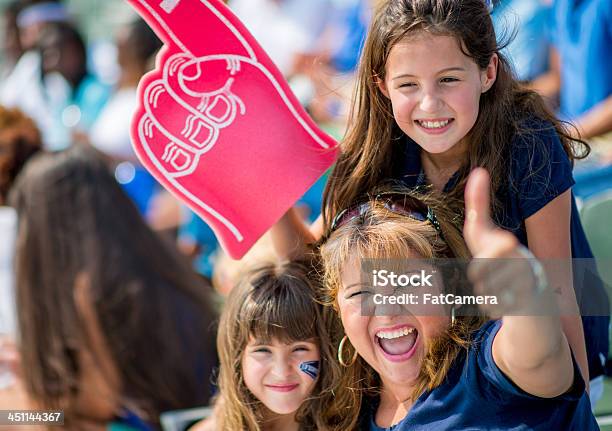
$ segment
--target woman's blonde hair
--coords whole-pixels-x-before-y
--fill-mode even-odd
[[[220,412],[218,418],[220,429],[258,431],[262,429],[263,405],[250,393],[243,379],[241,363],[245,348],[251,337],[265,343],[274,338],[282,342],[293,342],[301,340],[316,339],[320,347],[321,363],[319,377],[312,394],[302,405],[296,414],[301,430],[347,430],[346,422],[353,419],[335,412],[333,407],[334,385],[340,370],[335,361],[335,354],[331,338],[334,334],[335,316],[317,300],[320,293],[319,279],[312,262],[291,262],[280,264],[267,264],[247,273],[229,295],[220,321],[217,344],[221,364],[219,377],[220,397]]]
[[[376,199],[371,200],[367,209],[344,223],[331,233],[320,248],[323,269],[327,303],[337,309],[337,299],[345,266],[355,259],[403,259],[416,257],[426,259],[451,258],[468,258],[469,254],[453,213],[433,195],[419,196],[410,192],[404,193],[419,200],[432,210],[439,224],[439,229],[429,220],[420,221],[411,217],[389,210],[387,205]],[[453,361],[461,351],[469,345],[470,333],[481,326],[485,317],[470,312],[471,316],[456,317],[456,323],[440,336],[430,341],[412,397],[413,401],[426,390],[431,390],[442,383]],[[372,396],[376,394],[380,383],[377,375],[363,359],[359,358],[352,365],[346,368],[340,386],[348,388],[355,404],[361,404],[363,395]],[[449,271],[442,269],[448,289],[461,289],[456,283],[465,283],[465,278],[453,270],[453,286],[448,286]]]

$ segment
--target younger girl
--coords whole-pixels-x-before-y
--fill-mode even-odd
[[[485,0],[385,0],[375,13],[363,51],[353,112],[348,132],[341,145],[342,152],[331,175],[324,195],[323,220],[308,233],[291,213],[285,216],[277,237],[281,254],[295,254],[301,244],[317,238],[338,212],[352,205],[381,184],[394,180],[412,189],[426,187],[443,194],[460,219],[463,211],[463,192],[468,173],[476,166],[486,167],[492,178],[493,219],[498,225],[511,232],[540,259],[593,258],[581,225],[572,193],[572,160],[588,155],[589,148],[582,142],[572,140],[564,128],[547,109],[538,95],[521,87],[513,76],[511,67],[500,51]],[[563,320],[563,327],[584,374],[588,375],[583,333],[571,279],[580,299],[595,298],[589,305],[600,304],[582,312],[600,316],[609,314],[608,302],[601,283],[592,283],[587,295],[583,284],[584,272],[566,265],[567,270],[554,273],[550,282],[561,287],[560,305],[572,311]],[[588,369],[593,378],[604,371],[599,356],[607,356],[608,316],[583,319],[588,355]]]
[[[347,430],[343,423],[356,413],[347,411],[332,419],[333,415],[326,412],[332,396],[335,358],[328,333],[330,329],[322,308],[318,303],[311,269],[301,263],[289,263],[282,265],[266,265],[248,274],[230,293],[220,321],[217,344],[221,362],[219,380],[220,393],[215,411],[215,430],[281,430],[286,431],[330,429],[330,420],[336,420],[336,430]]]

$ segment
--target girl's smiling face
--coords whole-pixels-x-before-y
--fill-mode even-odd
[[[272,412],[280,415],[293,414],[311,394],[317,381],[320,362],[320,353],[318,343],[313,339],[286,344],[276,339],[272,339],[266,345],[251,337],[242,356],[242,371],[245,384],[251,393],[267,407]]]
[[[413,314],[403,306],[378,306],[365,314],[362,308],[362,301],[371,301],[366,297],[374,292],[370,285],[364,285],[359,259],[353,259],[343,266],[341,285],[337,297],[337,305],[345,333],[358,353],[380,376],[384,388],[396,392],[398,396],[409,396],[413,385],[421,370],[422,361],[425,356],[430,339],[440,335],[449,324],[449,320],[441,307],[419,307],[420,314],[427,309],[427,316]]]
[[[488,67],[482,71],[475,62],[461,51],[458,41],[454,37],[433,35],[425,32],[420,32],[399,42],[392,47],[386,65],[385,81],[379,81],[380,90],[391,100],[394,118],[401,129],[422,148],[430,154],[441,154],[447,152],[463,139],[473,127],[478,117],[480,95],[490,89],[495,81],[497,70],[497,56],[493,55]]]

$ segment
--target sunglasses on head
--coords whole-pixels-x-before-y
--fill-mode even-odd
[[[330,228],[330,233],[336,230],[357,217],[361,217],[371,209],[373,204],[380,203],[387,210],[397,214],[409,217],[415,220],[424,222],[427,221],[431,223],[438,233],[442,236],[440,225],[432,209],[418,199],[410,195],[396,192],[391,192],[377,194],[373,199],[348,208],[343,210],[336,215],[332,221]]]

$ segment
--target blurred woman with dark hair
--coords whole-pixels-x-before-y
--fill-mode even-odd
[[[19,219],[16,262],[17,301],[24,386],[35,404],[41,408],[64,410],[68,429],[102,429],[117,418],[141,430],[157,429],[160,412],[208,404],[210,394],[210,376],[216,361],[212,323],[215,319],[207,293],[208,289],[183,260],[148,228],[135,207],[109,173],[105,164],[89,149],[75,147],[63,152],[41,156],[32,161],[21,174],[11,194],[10,201],[17,210]]]

